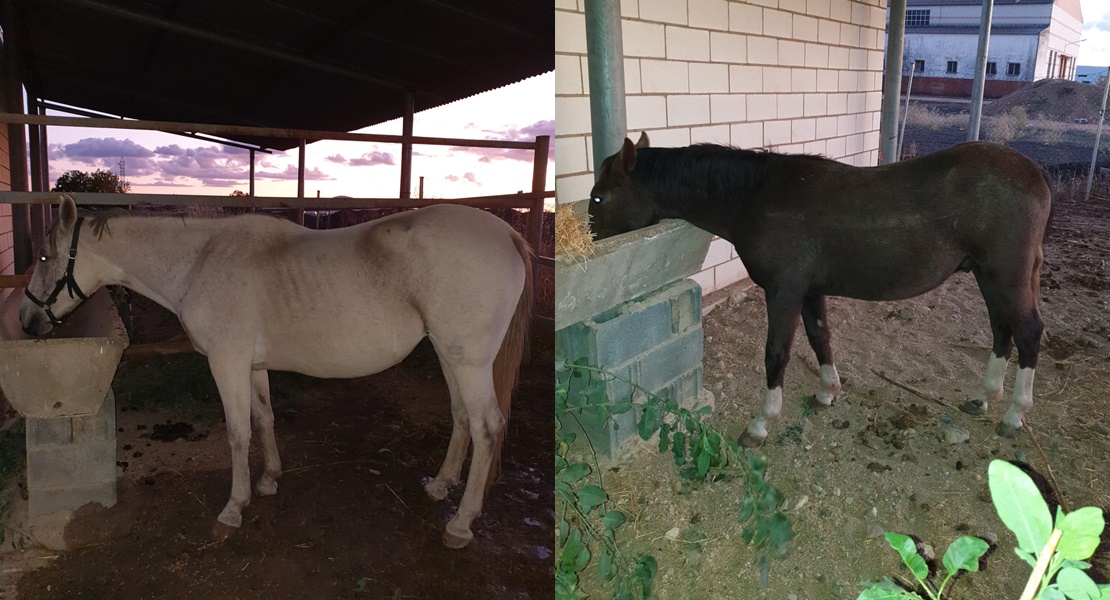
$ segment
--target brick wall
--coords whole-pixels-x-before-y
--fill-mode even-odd
[[[885,14],[885,0],[622,0],[625,81],[629,131],[647,131],[654,146],[683,146],[704,141],[749,148],[765,147],[782,152],[819,153],[857,166],[877,163]],[[583,0],[556,0],[556,187],[561,203],[586,199],[593,180],[585,30]],[[718,239],[712,246],[703,271],[694,277],[707,293],[748,275],[728,244]]]
[[[12,232],[11,204],[0,204],[0,274],[14,274],[14,256]],[[0,190],[11,190],[10,168],[7,126],[0,126]],[[6,110],[3,99],[0,97],[0,110]],[[0,294],[0,299],[4,298]]]

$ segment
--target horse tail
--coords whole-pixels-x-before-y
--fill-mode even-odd
[[[509,326],[493,365],[494,383],[495,392],[504,421],[504,427],[493,449],[493,458],[486,484],[486,492],[500,473],[501,449],[510,416],[512,394],[517,382],[522,358],[524,353],[528,330],[532,319],[533,289],[533,252],[527,241],[513,229],[512,238],[524,266],[525,272],[524,286]]]
[[[1056,180],[1045,166],[1039,165],[1042,177],[1049,191],[1049,214],[1045,226],[1041,242],[1042,246],[1047,239],[1048,235],[1051,230],[1056,210],[1054,199],[1055,200],[1057,196],[1057,189]]]

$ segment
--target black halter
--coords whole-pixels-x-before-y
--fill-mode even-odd
[[[74,229],[68,256],[68,263],[64,276],[56,282],[54,290],[44,301],[36,298],[28,289],[24,289],[26,297],[45,311],[51,323],[56,325],[61,322],[54,314],[51,308],[62,290],[65,288],[71,299],[74,298],[74,294],[82,300],[87,300],[87,296],[81,291],[73,275],[80,231],[84,217],[78,217]]]

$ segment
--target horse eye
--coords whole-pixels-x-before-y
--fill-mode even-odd
[[[595,203],[600,203],[602,202],[602,198],[596,196],[592,198],[592,201]]]
[[[43,262],[47,261],[47,257],[44,255],[40,255],[39,259]]]

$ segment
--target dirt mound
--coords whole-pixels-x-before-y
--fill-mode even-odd
[[[1071,81],[1056,79],[1045,79],[1036,82],[1025,88],[1002,97],[983,108],[983,115],[994,116],[1006,114],[1016,107],[1024,107],[1031,118],[1039,118],[1047,120],[1072,122],[1076,119],[1087,119],[1092,122],[1097,119],[1102,97],[1102,90],[1095,86]]]

